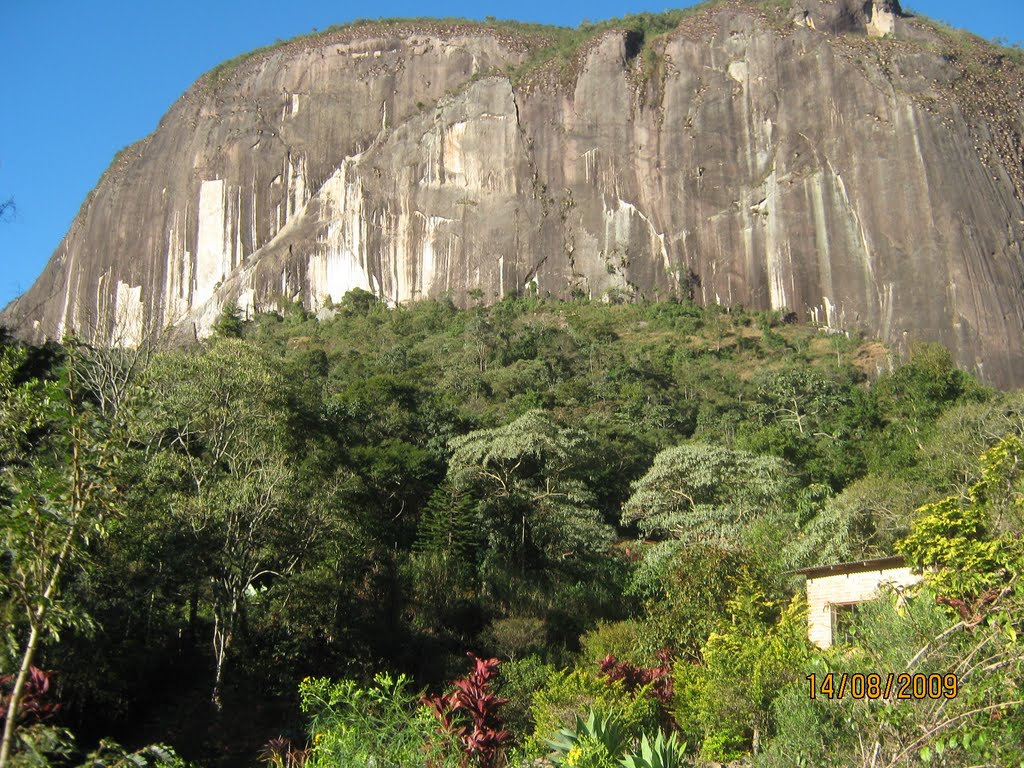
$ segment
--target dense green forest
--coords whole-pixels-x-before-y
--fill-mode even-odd
[[[519,298],[463,309],[438,300],[391,308],[356,290],[318,320],[298,306],[245,319],[229,305],[209,341],[174,349],[154,338],[136,350],[98,349],[75,340],[32,348],[0,335],[0,609],[3,613],[0,708],[6,726],[0,767],[61,765],[340,766],[571,766],[648,768],[728,762],[760,766],[1024,766],[1021,531],[1024,526],[1024,394],[994,391],[955,367],[944,348],[921,343],[900,363],[878,342],[802,326],[781,315],[674,302],[610,304]],[[822,652],[807,642],[802,567],[898,554],[927,574],[923,587],[886,596],[859,611],[842,642]],[[957,695],[929,699],[811,695],[807,676],[903,672],[956,676]]]

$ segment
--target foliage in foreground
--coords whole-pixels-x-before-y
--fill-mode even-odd
[[[464,311],[439,301],[388,310],[369,295],[352,294],[322,323],[295,307],[240,324],[228,316],[217,338],[189,349],[137,354],[77,347],[79,444],[100,449],[85,475],[98,501],[111,500],[100,534],[81,541],[73,566],[60,574],[59,634],[41,637],[36,666],[60,669],[58,726],[77,721],[91,738],[110,732],[133,746],[153,732],[189,758],[217,765],[249,764],[268,737],[303,726],[293,692],[301,679],[329,674],[354,681],[335,709],[337,743],[374,710],[410,741],[407,756],[447,743],[444,759],[464,759],[465,743],[446,736],[410,691],[461,677],[466,652],[505,659],[495,680],[510,738],[500,745],[511,764],[545,755],[547,738],[596,709],[619,719],[636,747],[676,728],[701,756],[843,765],[862,758],[847,721],[857,723],[890,759],[939,722],[912,707],[797,702],[803,677],[823,665],[850,672],[884,663],[855,653],[880,653],[898,671],[926,646],[945,664],[959,664],[972,637],[988,666],[1015,659],[1018,511],[1017,447],[1001,438],[1024,433],[1024,403],[1018,393],[993,393],[956,369],[942,348],[916,347],[908,363],[887,373],[880,346],[787,324],[777,315],[697,307],[685,302],[604,306],[518,298]],[[31,623],[13,578],[36,549],[23,515],[43,514],[61,530],[74,442],[67,418],[67,350],[6,347],[0,434],[0,525],[10,532],[0,585],[0,614],[9,628],[0,675],[12,674]],[[940,605],[908,601],[915,624],[861,617],[852,645],[833,658],[802,646],[792,567],[887,554],[909,534],[907,554],[920,564],[933,554]],[[953,720],[898,760],[956,760],[968,748],[1012,759],[995,727],[1014,733],[1016,669],[1011,663],[964,687],[977,699],[944,704]],[[307,748],[285,739],[267,745],[267,762],[294,768]],[[19,493],[49,477],[57,493]],[[357,694],[370,705],[357,714],[341,702]],[[597,665],[612,654],[617,681]],[[372,681],[388,669],[390,687]],[[668,645],[672,663],[654,657]]]
[[[309,718],[312,748],[307,765],[311,768],[325,768],[339,766],[375,765],[381,768],[421,768],[425,765],[447,768],[461,767],[461,754],[452,738],[439,732],[434,714],[420,702],[420,696],[410,690],[410,680],[404,676],[395,677],[380,672],[367,687],[350,680],[332,682],[326,678],[306,679],[300,686],[301,707]]]

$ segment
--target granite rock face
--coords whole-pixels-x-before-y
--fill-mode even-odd
[[[898,346],[917,338],[944,342],[962,366],[1001,386],[1024,384],[1024,228],[1021,95],[1013,92],[1021,67],[996,57],[988,80],[977,86],[965,65],[942,52],[938,33],[902,15],[895,0],[795,0],[782,17],[740,0],[724,1],[686,17],[673,32],[646,40],[634,30],[607,30],[588,42],[568,65],[528,67],[540,43],[509,28],[435,23],[355,27],[294,41],[201,80],[174,105],[153,134],[118,157],[88,199],[37,283],[3,312],[0,321],[35,339],[75,329],[103,342],[133,344],[152,329],[172,325],[203,336],[229,299],[250,311],[297,299],[314,310],[360,286],[394,303],[446,295],[462,305],[476,288],[489,300],[525,291],[604,298],[692,296],[700,301],[791,311],[833,330],[866,330]]]

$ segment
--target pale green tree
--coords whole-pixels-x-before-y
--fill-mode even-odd
[[[701,735],[703,758],[716,762],[737,759],[746,751],[759,752],[763,738],[771,729],[772,701],[786,685],[802,680],[802,670],[813,651],[806,637],[806,605],[799,596],[781,608],[770,600],[748,573],[741,571],[736,578],[735,596],[726,603],[727,618],[704,642],[701,651],[702,665],[677,665],[676,689],[680,705],[675,714],[684,731]],[[778,611],[778,620],[771,618]]]
[[[907,532],[913,509],[927,491],[919,482],[879,475],[869,475],[850,484],[840,494],[826,497],[820,505],[820,510],[806,521],[797,534],[786,546],[786,560],[793,568],[891,555],[895,542]]]
[[[593,497],[585,481],[590,448],[585,433],[561,427],[543,410],[531,410],[508,424],[497,428],[478,430],[453,440],[448,478],[457,486],[469,489],[478,501],[478,515],[488,540],[488,556],[500,558],[512,557],[522,571],[533,561],[549,565],[564,559],[603,551],[613,542],[612,532],[593,505]]]
[[[969,489],[967,501],[955,495],[920,507],[907,537],[896,547],[919,572],[927,572],[929,582],[946,597],[983,604],[991,598],[990,590],[997,591],[1010,581],[1015,581],[1021,569],[1022,541],[1021,535],[1024,516],[1024,443],[1015,435],[1009,435],[980,456],[981,479]]]
[[[635,524],[648,536],[667,537],[686,542],[702,542],[728,546],[738,544],[744,528],[764,516],[781,512],[795,487],[792,469],[781,459],[704,443],[691,443],[663,450],[656,457],[650,470],[633,485],[631,495],[623,507],[622,524]]]

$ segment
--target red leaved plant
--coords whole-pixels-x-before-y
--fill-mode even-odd
[[[667,647],[655,654],[660,663],[653,667],[642,667],[626,661],[620,661],[611,653],[599,662],[600,672],[610,682],[621,681],[628,692],[635,693],[638,689],[651,684],[650,695],[659,700],[661,720],[667,725],[673,726],[674,722],[670,714],[670,709],[674,691],[674,683],[671,666],[672,659]]]
[[[311,755],[311,747],[299,748],[287,737],[280,736],[267,742],[262,749],[259,756],[260,761],[269,768],[302,768],[306,763]]]
[[[50,692],[51,684],[49,674],[39,668],[32,666],[26,679],[20,705],[18,709],[18,721],[25,723],[35,723],[44,721],[54,716],[60,710],[60,704],[47,702],[44,700]],[[6,720],[10,695],[9,689],[13,688],[15,675],[0,676],[0,722]]]
[[[508,701],[490,691],[491,683],[498,673],[499,659],[480,659],[471,653],[467,653],[475,666],[467,677],[454,681],[452,690],[448,694],[424,696],[423,702],[432,708],[440,723],[443,732],[457,738],[462,746],[464,757],[464,765],[480,768],[496,768],[503,746],[511,737],[511,733],[502,728],[502,719],[498,709]]]

